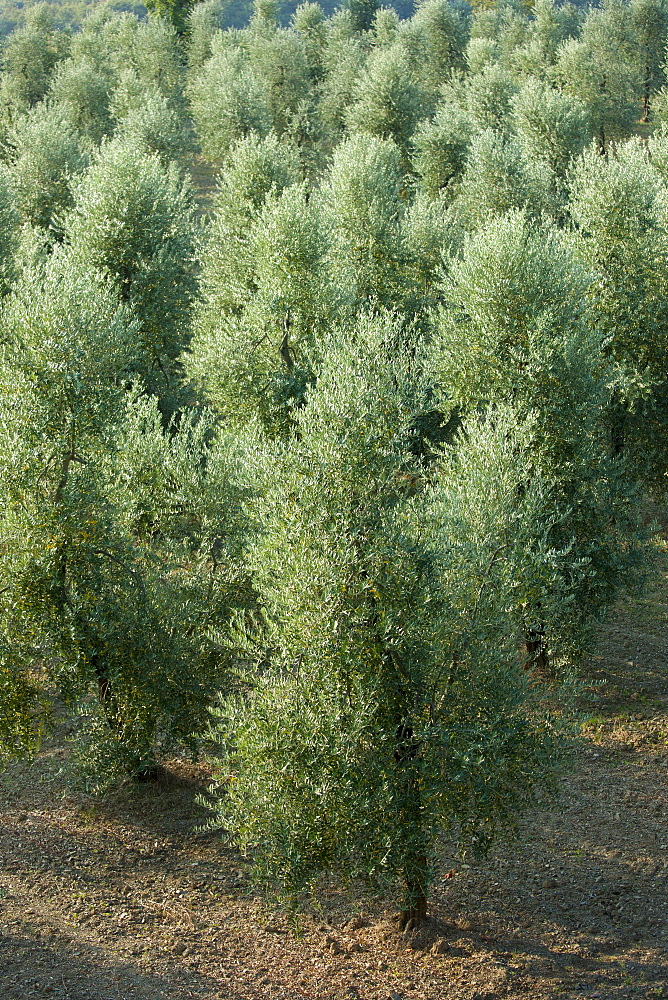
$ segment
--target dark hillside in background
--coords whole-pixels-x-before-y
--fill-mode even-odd
[[[55,27],[76,30],[93,8],[105,5],[112,10],[132,12],[142,19],[148,14],[145,5],[137,0],[83,0],[36,0],[40,2],[47,2],[54,10]],[[5,37],[24,24],[26,12],[37,3],[20,0],[0,0],[0,37]],[[221,28],[244,28],[250,20],[252,0],[222,0],[222,9]],[[394,7],[402,20],[413,16],[416,5],[414,0],[395,0],[395,3],[380,3],[385,7]],[[284,26],[288,24],[301,0],[282,0],[279,4],[279,20]],[[320,5],[328,17],[342,4],[336,0],[323,0]],[[585,0],[572,0],[573,6],[579,7],[598,6]],[[492,6],[484,1],[474,6]],[[462,0],[462,5],[469,6],[466,0]]]
[[[103,5],[95,0],[68,0],[64,2],[45,0],[53,8],[55,26],[61,28],[78,28],[88,13],[94,8]],[[24,24],[26,12],[37,4],[33,2],[24,3],[20,0],[3,0],[0,4],[0,36],[6,36]],[[131,0],[112,0],[104,5],[115,11],[126,11],[135,14],[139,17],[145,17],[147,12],[145,4]]]
[[[81,24],[88,13],[95,7],[106,6],[113,10],[131,12],[142,18],[146,16],[147,10],[143,3],[132,0],[105,0],[101,3],[95,0],[45,0],[54,10],[54,19],[56,27],[76,30]],[[0,36],[6,36],[24,24],[26,12],[37,3],[12,0],[1,0],[0,5]],[[243,28],[249,23],[253,0],[222,0],[221,6],[222,10],[221,28]],[[285,0],[279,4],[280,20],[283,24],[288,24],[301,0]],[[402,19],[411,17],[415,8],[414,0],[397,0],[394,4],[383,4],[395,8]],[[326,15],[331,15],[340,5],[337,0],[324,0],[321,5]]]

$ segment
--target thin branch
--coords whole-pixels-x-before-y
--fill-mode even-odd
[[[501,552],[508,548],[510,542],[506,541],[499,546],[495,551],[492,556],[486,571],[483,577],[478,595],[473,610],[473,622],[476,619],[480,602],[489,579],[490,574]]]
[[[121,559],[105,549],[97,549],[93,550],[93,554],[104,556],[123,568],[127,574],[131,576],[135,581],[137,586],[145,600],[146,598],[146,593],[141,575],[130,567]]]
[[[290,312],[288,311],[286,314],[283,325],[283,338],[280,347],[280,354],[287,367],[290,374],[292,374],[294,367],[294,362],[290,353],[289,344],[289,336],[291,324]]]

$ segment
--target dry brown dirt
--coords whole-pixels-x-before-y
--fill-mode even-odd
[[[0,779],[0,1000],[24,1000],[45,995],[60,1000],[142,1000],[300,998],[387,1000],[486,1000],[530,998],[668,998],[668,985],[668,550],[663,550],[653,583],[643,598],[621,602],[603,629],[588,674],[603,683],[591,693],[591,718],[582,729],[558,799],[549,809],[532,811],[523,819],[518,842],[500,844],[485,862],[470,866],[448,862],[434,888],[430,921],[421,932],[402,937],[383,901],[360,903],[353,893],[333,887],[318,898],[319,911],[303,917],[297,930],[249,891],[244,861],[214,837],[193,832],[203,815],[195,796],[208,784],[206,767],[171,761],[157,784],[124,788],[101,802],[69,791],[60,772],[67,750],[62,740],[51,739],[35,762],[13,765]]]

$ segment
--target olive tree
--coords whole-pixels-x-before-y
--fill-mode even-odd
[[[348,111],[347,122],[350,131],[367,133],[383,139],[393,139],[405,152],[418,121],[426,114],[426,96],[412,70],[411,61],[402,45],[398,44],[372,53],[356,86],[355,101]]]
[[[605,153],[609,141],[625,138],[629,135],[640,112],[641,77],[638,65],[635,35],[628,7],[620,0],[608,0],[599,8],[590,8],[578,39],[569,39],[560,46],[554,71],[555,77],[566,91],[586,104],[599,150]]]
[[[464,10],[446,0],[422,0],[416,6],[416,10],[410,21],[403,22],[401,28],[401,38],[410,55],[414,70],[423,87],[432,95],[438,95],[444,82],[454,70],[461,70],[464,66],[464,52],[469,32],[469,23]]]
[[[548,539],[555,553],[570,551],[574,561],[555,568],[552,577],[535,582],[529,573],[518,587],[525,592],[516,604],[518,634],[524,638],[531,659],[546,670],[549,650],[564,661],[585,651],[594,619],[609,605],[620,588],[631,584],[642,562],[642,542],[637,532],[637,496],[627,469],[611,456],[605,436],[612,374],[604,356],[602,335],[589,320],[586,298],[594,277],[579,263],[565,237],[555,230],[540,228],[516,211],[493,221],[466,241],[460,260],[452,260],[444,288],[445,305],[439,321],[440,333],[433,346],[435,368],[443,396],[463,414],[483,411],[500,403],[511,404],[522,420],[533,414],[535,432],[533,450],[527,458],[526,483],[535,475],[552,480],[553,522]],[[527,542],[527,559],[531,562],[531,542]],[[561,598],[570,589],[570,602]]]
[[[328,219],[319,201],[309,196],[305,184],[294,184],[267,198],[243,238],[245,294],[242,309],[223,311],[206,306],[197,319],[194,336],[185,363],[188,376],[201,387],[207,399],[233,424],[242,424],[258,415],[269,432],[280,433],[292,422],[294,410],[302,405],[306,389],[313,376],[314,359],[333,319],[344,302],[332,280],[328,258],[330,239],[327,227]],[[223,277],[222,296],[230,294]],[[213,303],[221,300],[213,289]]]
[[[399,303],[405,291],[404,257],[400,226],[405,204],[401,197],[403,178],[401,151],[393,140],[359,133],[340,143],[334,153],[331,169],[323,190],[332,217],[333,231],[332,259],[337,284],[352,287],[359,306],[363,308],[372,300],[388,307]]]
[[[651,160],[643,144],[635,140],[621,147],[617,158],[605,160],[590,151],[577,165],[572,178],[571,214],[577,226],[577,248],[597,276],[587,295],[591,323],[599,330],[615,372],[610,406],[608,447],[634,464],[637,472],[651,488],[663,493],[668,462],[665,449],[666,403],[667,317],[664,290],[668,269],[668,249],[665,210],[665,177],[659,170],[665,160],[666,140],[659,135],[650,144]]]
[[[36,3],[28,12],[25,24],[12,33],[5,44],[2,56],[2,76],[0,83],[3,105],[10,124],[15,120],[17,115],[24,113],[44,98],[48,90],[52,74],[59,60],[66,56],[70,45],[69,33],[55,28],[52,7],[47,3]]]
[[[473,131],[469,116],[463,108],[454,103],[444,101],[437,106],[433,119],[427,119],[420,123],[412,137],[413,152],[412,164],[419,177],[424,190],[433,197],[444,189],[448,189],[448,193],[456,189],[456,182],[461,175],[468,159]]]
[[[91,783],[100,787],[123,771],[137,778],[150,778],[161,755],[204,727],[213,690],[223,682],[226,654],[208,630],[224,628],[231,609],[245,590],[233,565],[240,521],[235,494],[229,490],[230,442],[213,443],[212,424],[205,416],[185,414],[166,430],[156,404],[139,386],[127,391],[141,348],[138,325],[127,306],[119,304],[113,286],[57,248],[44,263],[26,271],[5,304],[0,420],[3,520],[0,529],[0,603],[2,658],[24,667],[41,660],[61,696],[83,720],[75,750],[86,761]]]
[[[16,197],[10,172],[3,166],[0,170],[0,296],[5,295],[10,289],[16,276],[17,266],[16,257],[20,242],[19,219],[16,203]]]
[[[189,94],[198,135],[205,155],[215,162],[225,158],[236,141],[254,132],[265,136],[271,129],[271,114],[267,94],[262,82],[245,53],[225,39],[222,33],[214,39],[212,56],[202,67],[200,72],[190,83]]]
[[[242,694],[222,700],[216,734],[222,750],[214,824],[222,826],[233,842],[252,850],[257,875],[290,901],[324,874],[361,875],[393,890],[402,904],[402,926],[411,928],[425,916],[435,856],[445,832],[467,849],[484,850],[499,827],[511,826],[519,810],[550,774],[550,738],[538,715],[530,713],[530,687],[517,659],[505,606],[512,573],[511,545],[499,548],[500,525],[536,504],[536,496],[517,505],[517,484],[522,480],[526,432],[509,418],[470,428],[432,487],[418,458],[418,427],[430,394],[414,349],[395,322],[367,316],[353,334],[333,336],[324,354],[318,378],[296,420],[294,440],[273,443],[250,434],[243,478],[254,486],[247,509],[255,530],[247,558],[259,605],[256,622],[238,629],[235,644],[242,673]]]
[[[635,0],[631,4],[631,23],[634,29],[638,60],[642,82],[643,121],[649,121],[651,114],[651,103],[653,95],[660,90],[666,81],[664,64],[666,40],[668,33],[668,6],[664,0]]]
[[[174,405],[174,394],[178,392],[178,369],[176,359],[187,341],[192,307],[197,290],[197,261],[199,230],[191,188],[174,163],[164,167],[157,154],[145,152],[119,137],[103,145],[87,173],[76,187],[74,207],[67,221],[66,238],[74,258],[111,279],[122,301],[129,305],[139,320],[143,357],[140,372],[153,390],[160,395],[167,410]]]
[[[93,144],[99,144],[103,137],[111,132],[112,124],[109,109],[110,86],[108,78],[89,62],[74,60],[70,58],[59,63],[54,73],[50,87],[50,98],[65,110],[72,125],[81,136],[88,138]]]
[[[88,154],[67,109],[57,104],[40,103],[26,115],[18,119],[8,136],[9,166],[16,194],[17,206],[23,221],[47,231],[53,237],[61,238],[65,215],[73,202],[72,185],[88,166]]]
[[[529,159],[545,162],[560,181],[564,180],[572,161],[582,153],[591,136],[591,129],[588,108],[579,98],[560,91],[535,79],[529,78],[514,99],[512,112],[514,127]]]

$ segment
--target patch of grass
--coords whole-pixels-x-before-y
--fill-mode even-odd
[[[594,714],[580,722],[580,727],[583,733],[601,733],[609,724],[609,720],[598,714]]]

